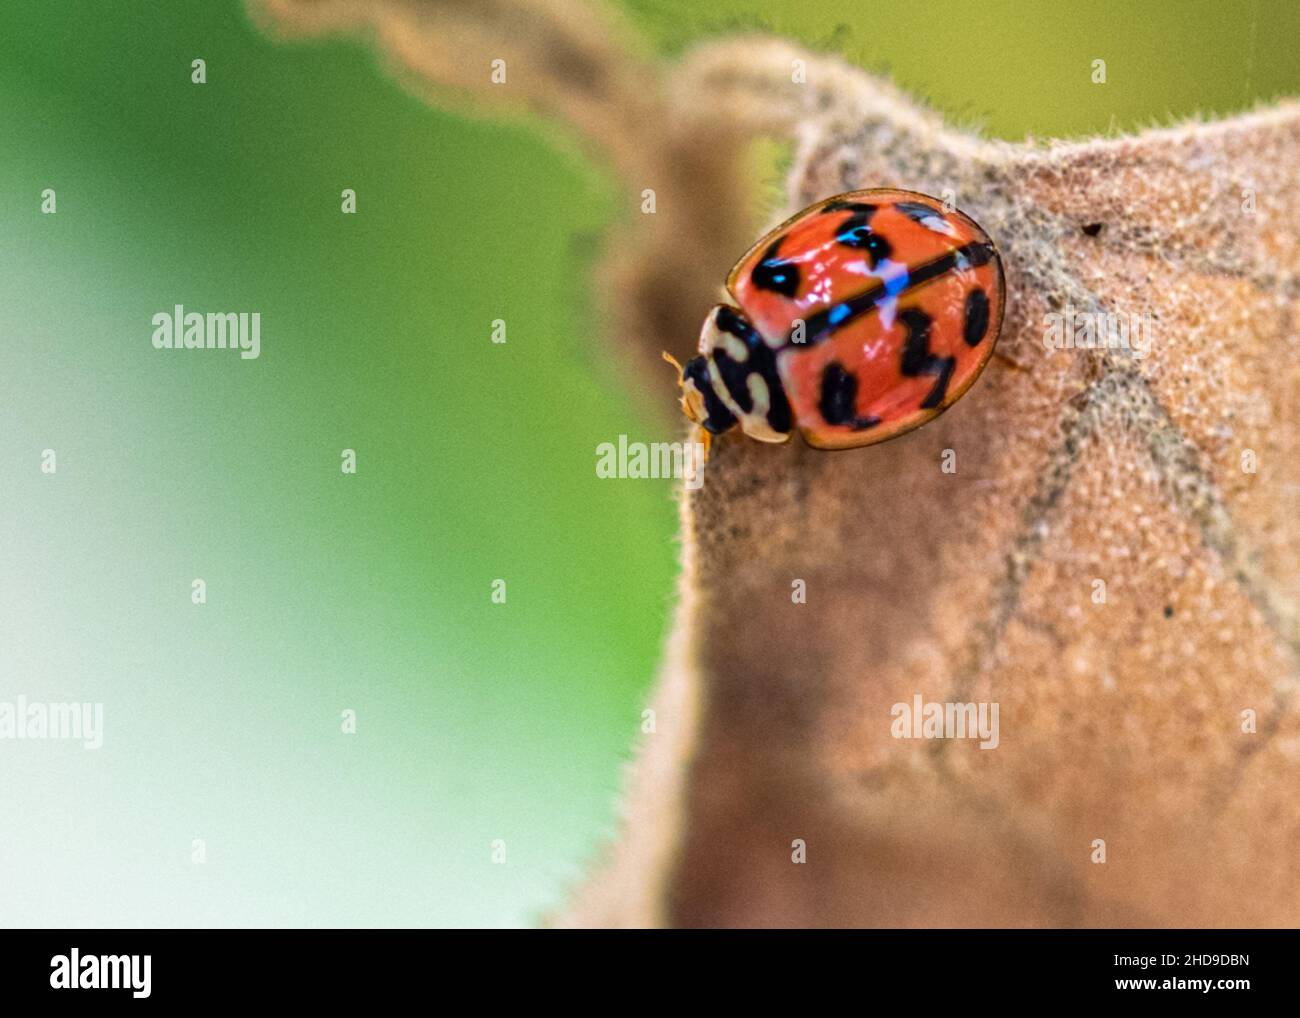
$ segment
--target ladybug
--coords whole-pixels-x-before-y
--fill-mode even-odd
[[[808,445],[829,449],[867,446],[906,433],[939,415],[970,388],[992,355],[1003,317],[1005,286],[1000,254],[986,232],[966,215],[929,196],[904,190],[874,189],[845,193],[810,206],[759,240],[728,274],[727,288],[739,307],[721,303],[710,311],[701,331],[698,355],[683,366],[664,354],[678,368],[682,410],[703,429],[704,442],[738,424],[749,437],[768,442],[786,442],[797,428]]]

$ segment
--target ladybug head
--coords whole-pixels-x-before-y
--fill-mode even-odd
[[[711,434],[719,434],[728,430],[738,422],[736,418],[717,394],[709,368],[708,357],[702,354],[690,359],[683,368],[671,355],[664,352],[664,359],[675,366],[679,372],[680,404],[684,413],[692,422],[700,425]]]

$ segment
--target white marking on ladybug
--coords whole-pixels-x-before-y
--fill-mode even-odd
[[[920,224],[931,231],[955,238],[961,236],[952,223],[937,215],[932,215],[923,217],[919,221]]]
[[[731,333],[722,333],[722,344],[730,357],[737,362],[742,363],[746,362],[750,356],[748,346],[740,339]]]

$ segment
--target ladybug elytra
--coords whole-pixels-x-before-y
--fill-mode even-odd
[[[847,448],[873,444],[910,431],[940,414],[969,389],[992,355],[1002,321],[1005,283],[999,252],[983,229],[969,217],[924,194],[881,188],[847,193],[814,204],[763,237],[732,269],[726,287],[738,306],[721,304],[711,309],[701,332],[698,355],[679,368],[682,411],[703,429],[705,440],[738,424],[746,435],[765,442],[786,442],[797,428],[807,443],[818,448]]]

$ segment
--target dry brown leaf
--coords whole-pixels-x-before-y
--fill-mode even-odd
[[[1150,131],[1133,138],[1042,146],[987,142],[953,130],[876,77],[774,40],[746,39],[710,44],[664,72],[641,60],[630,71],[611,34],[583,32],[560,5],[505,4],[589,41],[588,60],[634,83],[580,104],[563,73],[538,77],[537,105],[587,132],[635,187],[649,165],[664,174],[658,201],[677,218],[645,225],[646,244],[608,277],[622,314],[619,344],[685,349],[729,262],[743,250],[734,147],[715,142],[780,131],[798,141],[787,212],[827,195],[862,187],[903,187],[940,195],[946,190],[1000,243],[1008,275],[1008,310],[999,349],[1022,369],[996,362],[956,408],[923,429],[878,447],[835,453],[728,438],[716,444],[703,489],[683,497],[683,596],[658,695],[658,734],[647,738],[629,785],[623,834],[561,921],[577,925],[1295,925],[1300,916],[1300,729],[1291,700],[1300,663],[1296,416],[1300,107],[1291,103],[1229,120]],[[388,53],[433,83],[456,83],[455,60],[434,46],[452,4],[319,4],[266,0],[280,24],[313,31],[366,21]],[[891,739],[891,705],[921,694],[928,701],[997,701],[1001,710],[1001,746]],[[1151,352],[1046,350],[1045,314],[1065,308],[1154,316]],[[668,126],[625,115],[648,95]],[[807,60],[808,85],[791,83],[791,60]],[[523,34],[514,40],[527,60],[546,56]],[[807,582],[808,604],[791,603],[793,580]],[[1090,862],[1093,839],[1106,840],[1107,863]],[[1258,733],[1242,733],[1242,711],[1258,712]],[[807,863],[791,863],[793,840],[807,843]],[[1107,604],[1093,604],[1093,580],[1107,582]],[[956,452],[957,473],[940,471],[943,450]]]

